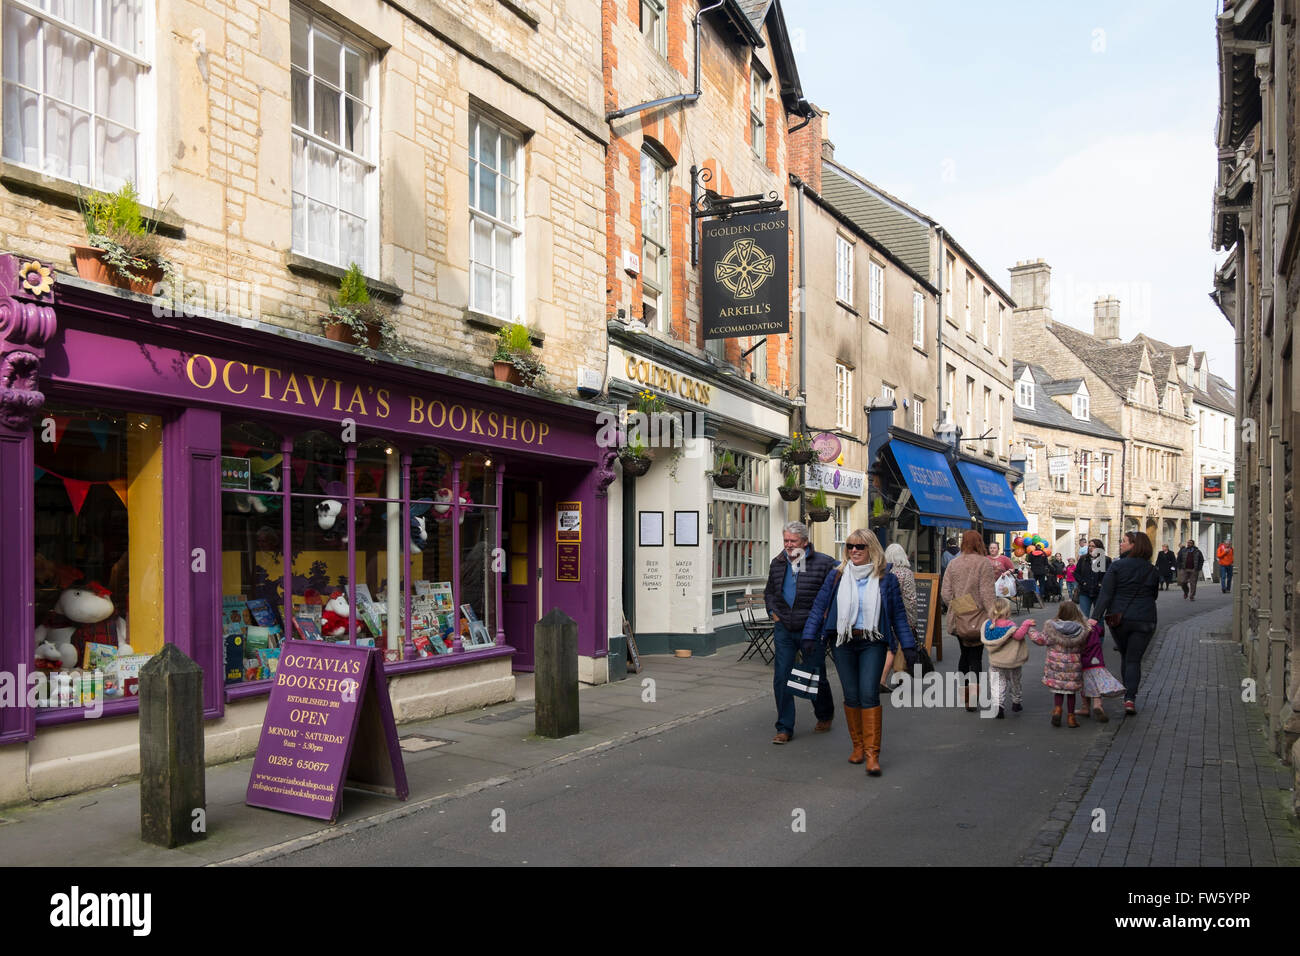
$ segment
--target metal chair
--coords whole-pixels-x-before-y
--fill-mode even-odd
[[[737,597],[736,605],[747,639],[747,644],[738,661],[742,662],[757,653],[767,665],[774,661],[773,634],[775,623],[768,618],[761,596],[747,594]]]

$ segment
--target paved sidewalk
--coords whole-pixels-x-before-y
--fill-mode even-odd
[[[580,688],[580,734],[557,740],[535,737],[531,681],[520,674],[516,701],[398,727],[410,790],[407,802],[361,791],[345,790],[337,825],[244,805],[252,758],[209,767],[206,775],[207,837],[195,843],[169,851],[140,841],[139,786],[135,781],[43,802],[0,809],[0,865],[77,866],[198,866],[229,862],[251,863],[415,813],[433,803],[521,779],[561,764],[716,714],[771,693],[771,668],[760,663],[736,663],[740,645],[710,656],[685,659],[655,655],[642,658],[643,670],[621,682]],[[645,679],[653,679],[653,702],[649,697]]]
[[[1138,716],[1114,723],[1115,731],[1099,738],[1035,843],[1021,858],[1024,865],[1075,866],[1300,866],[1300,829],[1288,812],[1293,781],[1289,770],[1267,749],[1261,732],[1263,716],[1258,704],[1242,701],[1245,661],[1238,645],[1230,639],[1231,608],[1223,608],[1170,625],[1145,656]],[[1104,811],[1105,832],[1093,832],[1098,810]],[[1108,635],[1106,654],[1115,655]]]

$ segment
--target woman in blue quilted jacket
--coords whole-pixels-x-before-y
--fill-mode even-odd
[[[844,696],[844,708],[854,749],[848,761],[855,764],[866,763],[866,774],[880,776],[879,756],[882,732],[882,710],[879,698],[879,687],[887,651],[902,649],[910,673],[916,661],[915,638],[909,626],[898,582],[891,573],[876,535],[860,528],[847,536],[844,562],[826,578],[810,612],[802,635],[803,643],[824,639],[831,644]]]

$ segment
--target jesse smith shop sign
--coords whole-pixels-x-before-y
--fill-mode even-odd
[[[787,333],[789,329],[788,213],[780,212],[704,222],[702,233],[703,338],[714,339]]]

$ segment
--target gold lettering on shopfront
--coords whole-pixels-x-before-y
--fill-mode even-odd
[[[248,374],[248,366],[244,363],[240,362],[230,361],[226,365],[222,373],[222,380],[226,390],[232,394],[241,394],[247,391],[248,385],[245,383],[241,389],[235,389],[232,385],[230,379],[230,374],[231,368],[237,366],[243,369],[244,373]]]
[[[468,417],[465,408],[461,405],[457,404],[450,407],[447,416],[447,421],[449,426],[453,431],[458,432],[463,431],[466,427]],[[456,424],[456,415],[458,411],[460,415],[460,425]]]
[[[710,403],[710,387],[698,381],[643,360],[639,360],[633,356],[627,356],[625,360],[625,372],[628,379],[706,406]]]
[[[290,373],[286,382],[284,390],[280,400],[282,402],[286,402],[290,393],[294,395],[295,404],[301,405],[305,404],[298,386],[295,373]]]
[[[218,376],[215,362],[209,356],[195,355],[190,357],[186,365],[186,370],[187,376],[192,384],[201,389],[211,388],[216,383]],[[206,385],[200,385],[194,373],[195,361],[201,359],[206,361],[211,374]]]

